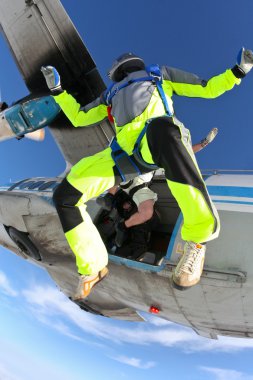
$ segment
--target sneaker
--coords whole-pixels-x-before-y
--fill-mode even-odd
[[[186,289],[198,283],[200,279],[203,269],[205,256],[206,246],[204,245],[192,242],[186,242],[184,248],[184,253],[177,266],[174,271],[172,278],[174,286],[180,290]]]
[[[105,268],[101,270],[98,274],[94,275],[88,275],[90,276],[85,275],[81,275],[79,279],[79,282],[76,293],[73,299],[74,300],[79,300],[79,301],[87,297],[90,293],[92,288],[102,280],[108,273],[108,270],[105,266]]]

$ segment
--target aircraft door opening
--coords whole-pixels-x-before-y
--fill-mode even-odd
[[[121,255],[122,250],[118,250],[114,243],[115,233],[115,227],[117,224],[118,215],[116,210],[108,211],[102,210],[95,219],[94,221],[107,247],[110,260],[120,264],[145,270],[158,271],[162,270],[164,261],[167,254],[171,239],[174,239],[174,228],[178,229],[178,221],[180,213],[180,210],[176,201],[169,190],[165,179],[163,175],[156,175],[151,182],[150,189],[157,194],[158,198],[155,204],[154,218],[154,222],[151,229],[147,235],[146,233],[147,243],[147,247],[146,251],[138,255],[138,250],[136,253],[133,248],[130,255]],[[128,244],[133,245],[131,241],[128,241]],[[135,239],[139,239],[137,235]]]

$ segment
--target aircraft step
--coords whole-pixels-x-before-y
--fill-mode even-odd
[[[247,281],[247,273],[236,268],[232,270],[221,270],[204,267],[204,269],[201,278],[201,282],[203,285],[208,284],[210,284],[210,282],[216,281],[216,284],[220,283],[221,285],[225,282],[229,282],[231,287],[231,283],[235,283],[234,284],[235,287],[240,286]],[[171,277],[173,271],[177,264],[169,261],[165,261],[165,269],[158,273],[158,275],[169,277]]]

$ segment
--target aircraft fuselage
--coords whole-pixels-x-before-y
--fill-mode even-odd
[[[158,194],[158,210],[161,216],[161,224],[154,233],[152,247],[142,262],[118,257],[109,251],[109,276],[95,288],[88,299],[80,305],[83,309],[110,317],[131,320],[141,320],[136,311],[149,311],[152,306],[156,307],[160,317],[193,328],[197,333],[214,338],[218,335],[253,337],[253,305],[252,301],[253,271],[252,255],[253,237],[251,230],[253,219],[253,174],[217,174],[207,177],[206,184],[219,213],[221,221],[221,232],[219,238],[208,243],[204,270],[200,283],[187,291],[182,292],[173,288],[171,281],[172,272],[182,253],[184,243],[181,239],[180,232],[182,217],[174,199],[168,190],[163,176],[156,176],[151,186]],[[15,184],[0,187],[0,243],[13,252],[45,268],[63,292],[69,297],[73,294],[78,280],[74,257],[65,239],[52,199],[52,192],[61,179],[57,178],[36,178],[21,181]],[[95,222],[98,220],[101,210],[93,199],[88,204],[88,211]],[[24,234],[32,243],[27,247],[19,243],[15,230]],[[32,255],[33,244],[37,251]]]

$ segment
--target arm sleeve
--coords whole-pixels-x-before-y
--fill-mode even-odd
[[[53,97],[57,103],[58,103],[64,113],[71,122],[74,127],[90,126],[97,123],[103,121],[107,116],[107,109],[106,105],[102,103],[100,98],[98,98],[93,102],[82,108],[79,103],[75,100],[73,96],[65,91],[59,95]]]
[[[209,98],[215,98],[221,95],[225,92],[233,88],[235,84],[240,85],[241,79],[236,77],[233,73],[231,69],[226,70],[225,72],[219,75],[213,77],[208,80],[204,80],[193,74],[184,71],[169,67],[163,65],[162,70],[164,82],[164,86],[171,86],[173,93],[182,96],[192,97]]]
[[[133,196],[133,200],[137,206],[138,208],[140,204],[141,203],[148,200],[153,200],[155,204],[158,198],[157,194],[152,191],[152,190],[147,187],[144,187],[136,192]]]

